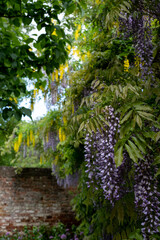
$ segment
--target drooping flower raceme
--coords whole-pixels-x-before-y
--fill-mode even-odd
[[[159,194],[157,190],[157,180],[153,178],[156,171],[156,167],[152,165],[152,162],[151,157],[145,157],[146,161],[140,160],[139,159],[139,164],[135,164],[135,183],[134,187],[135,199],[135,204],[139,214],[139,218],[141,219],[141,223],[142,229],[141,229],[144,239],[144,240],[148,240],[150,235],[158,232],[158,228],[160,225],[160,220],[159,222],[160,214],[160,209],[159,202],[158,198]]]
[[[115,115],[114,110],[110,105],[106,110],[106,120],[109,124],[104,126],[104,129],[99,130],[98,129],[96,133],[92,132],[92,134],[87,133],[85,140],[85,153],[86,171],[88,174],[88,188],[92,184],[97,185],[97,190],[99,186],[103,190],[105,198],[109,200],[112,205],[114,205],[114,202],[120,198],[120,187],[118,173],[118,169],[116,166],[114,159],[114,148],[116,141],[116,135],[119,130],[119,118]]]

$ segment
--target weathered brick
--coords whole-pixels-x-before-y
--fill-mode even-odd
[[[57,185],[55,177],[51,173],[51,169],[27,168],[23,169],[20,175],[16,175],[14,169],[10,167],[0,167],[0,235],[4,234],[5,232],[10,231],[16,228],[17,229],[22,230],[23,226],[27,225],[28,226],[44,224],[52,225],[59,221],[71,224],[75,222],[74,215],[71,209],[70,202],[73,196],[69,192],[76,189],[71,189],[67,190],[62,188]]]

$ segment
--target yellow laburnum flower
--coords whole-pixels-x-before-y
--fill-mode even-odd
[[[14,151],[17,152],[18,152],[19,148],[19,147],[17,140],[14,144]]]
[[[70,54],[71,48],[71,46],[69,45],[68,45],[67,50]]]
[[[127,56],[124,61],[124,71],[128,72],[129,66],[129,59],[128,61]]]
[[[66,67],[68,69],[69,66],[67,62],[65,65],[65,69]]]
[[[83,37],[84,41],[86,41],[86,36]]]
[[[81,56],[81,60],[84,61],[85,59],[85,55],[83,53]]]
[[[18,144],[21,145],[22,141],[22,132],[20,132],[18,136]]]
[[[91,56],[91,54],[88,50],[87,55],[87,57],[90,58]]]
[[[30,144],[30,137],[31,136],[27,135],[27,144],[28,148]]]
[[[33,91],[33,96],[35,99],[37,92],[37,90],[35,88]]]
[[[34,134],[32,139],[33,147],[35,147],[35,138]]]
[[[62,141],[62,128],[59,128],[59,139],[61,143]]]
[[[54,71],[52,74],[52,81],[54,81],[55,75]]]
[[[63,78],[64,72],[64,66],[62,65],[60,65],[60,80],[64,79]]]
[[[29,134],[30,138],[31,143],[33,140],[33,130],[30,130],[30,136]]]
[[[79,33],[78,28],[75,32],[75,40],[77,40],[79,35]]]
[[[57,36],[56,29],[52,32],[52,36],[53,35]]]
[[[58,74],[58,70],[56,70],[55,73],[56,82],[59,82]]]
[[[62,132],[62,141],[65,141],[66,140],[66,136],[64,132]]]
[[[57,21],[52,18],[51,21],[53,23],[56,25],[57,23]]]
[[[95,0],[95,2],[98,6],[101,2],[101,0]]]
[[[43,160],[41,155],[40,158],[40,165],[42,165],[42,160]]]
[[[140,69],[140,58],[136,56],[135,59],[135,66],[138,70],[139,73]]]
[[[17,98],[14,97],[13,99],[16,104],[18,103]]]
[[[14,98],[10,97],[9,100],[12,101],[13,101],[17,104],[18,103],[17,98],[13,97]]]
[[[80,31],[81,29],[81,24],[78,24],[78,26],[77,30]]]
[[[60,156],[56,155],[54,160],[53,161],[54,164],[57,165],[59,157]]]
[[[63,120],[65,127],[67,124],[67,117],[65,116],[63,116]]]
[[[40,88],[42,91],[43,93],[44,91],[44,90],[43,86],[40,86]]]

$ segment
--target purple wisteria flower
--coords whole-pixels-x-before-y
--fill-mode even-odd
[[[61,239],[66,239],[67,238],[66,234],[62,234],[61,237]]]

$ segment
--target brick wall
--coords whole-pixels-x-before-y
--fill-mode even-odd
[[[74,222],[74,215],[71,209],[70,202],[73,196],[69,193],[71,189],[63,189],[57,185],[55,177],[51,175],[51,169],[25,168],[20,175],[15,174],[15,170],[10,167],[0,167],[0,235],[8,231],[10,231],[16,228],[21,230],[24,226],[39,225],[43,224],[52,225],[59,221],[70,224]]]

